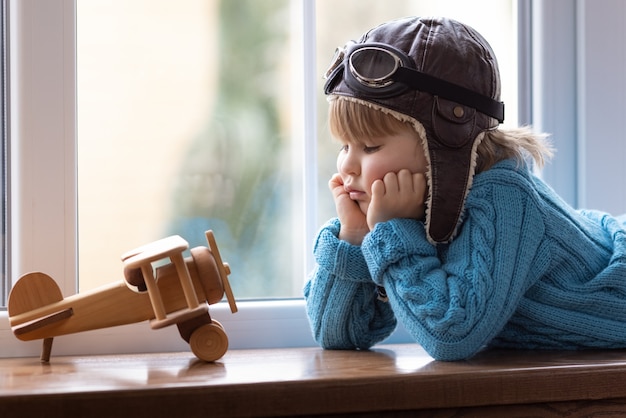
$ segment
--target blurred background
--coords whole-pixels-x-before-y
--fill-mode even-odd
[[[121,253],[169,235],[179,234],[193,246],[206,245],[204,231],[214,230],[223,260],[231,264],[231,283],[237,299],[300,298],[306,274],[303,248],[306,240],[303,213],[304,191],[302,155],[303,144],[304,54],[315,54],[317,84],[317,216],[319,226],[335,213],[326,182],[335,170],[336,146],[326,129],[326,100],[322,93],[322,77],[336,47],[389,19],[410,15],[445,15],[472,25],[490,42],[498,58],[503,82],[502,98],[507,108],[507,126],[517,124],[517,32],[514,0],[388,0],[316,0],[316,51],[303,51],[303,18],[301,0],[77,0],[79,274],[80,292],[122,278]]]

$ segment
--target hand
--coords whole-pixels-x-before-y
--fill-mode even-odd
[[[360,245],[364,237],[369,231],[367,224],[366,218],[359,207],[358,203],[352,200],[344,188],[343,180],[337,172],[332,177],[329,184],[334,200],[337,212],[341,225],[339,239],[344,240],[354,245]]]
[[[394,218],[402,218],[421,219],[424,217],[425,209],[424,205],[427,187],[424,174],[420,173],[411,174],[409,170],[403,169],[397,173],[391,172],[386,174],[382,180],[377,180],[372,184],[371,199],[367,215],[367,225],[371,231],[378,222],[384,222]]]

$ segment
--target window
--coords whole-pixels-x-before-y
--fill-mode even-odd
[[[121,274],[120,255],[130,249],[172,234],[182,235],[192,246],[207,245],[204,232],[213,229],[223,258],[230,263],[233,291],[238,298],[299,297],[301,293],[305,251],[299,243],[305,240],[302,177],[303,110],[301,30],[293,21],[302,6],[290,0],[233,0],[225,1],[189,0],[182,2],[143,0],[90,1],[77,0],[78,218],[79,289],[84,290],[109,282]]]
[[[3,301],[8,297],[7,262],[7,194],[7,148],[8,140],[7,103],[6,52],[6,31],[7,27],[6,20],[6,1],[0,2],[0,59],[2,64],[0,66],[0,129],[2,141],[2,145],[0,148],[0,165],[2,169],[0,172],[0,271],[0,307],[3,307]]]
[[[618,215],[626,212],[626,189],[622,184],[626,176],[626,141],[622,141],[623,121],[626,115],[626,82],[624,78],[626,55],[624,48],[615,48],[614,45],[622,45],[626,39],[623,22],[626,17],[626,3],[616,0],[604,0],[597,2],[533,2],[533,38],[542,41],[533,43],[532,59],[533,63],[532,104],[533,123],[538,129],[550,133],[557,150],[556,158],[543,172],[544,178],[574,207],[598,209]]]
[[[325,183],[334,169],[336,148],[325,129],[325,99],[321,94],[321,76],[337,44],[358,36],[366,29],[386,19],[409,14],[445,14],[467,22],[482,32],[494,47],[505,81],[503,99],[507,105],[507,123],[516,124],[518,71],[517,50],[518,19],[530,17],[529,2],[492,0],[480,2],[450,1],[347,2],[280,0],[269,1],[211,0],[177,2],[174,9],[165,9],[173,2],[130,0],[114,2],[75,0],[11,1],[12,47],[11,73],[24,77],[15,87],[11,105],[12,160],[12,181],[20,182],[11,205],[13,232],[12,277],[37,268],[60,281],[64,295],[75,294],[77,272],[81,291],[100,284],[86,282],[92,278],[101,283],[120,279],[119,255],[129,249],[171,233],[180,234],[194,245],[199,241],[190,232],[214,229],[225,260],[233,266],[232,283],[242,311],[232,317],[222,305],[210,309],[225,325],[233,348],[312,344],[299,293],[310,264],[310,243],[317,227],[334,213]],[[55,353],[186,349],[174,330],[151,331],[144,323],[86,335],[66,336],[55,342]],[[251,156],[266,155],[265,146],[277,152],[264,162],[272,167],[250,164],[248,178],[264,186],[247,188],[252,194],[245,213],[233,214],[222,208],[194,224],[193,219],[204,217],[215,186],[220,187],[219,198],[236,199],[230,172],[210,178],[211,170],[232,158],[237,164],[248,163]],[[225,13],[241,19],[249,12],[271,20],[265,34],[228,40],[228,54],[217,48],[228,28],[216,32]],[[0,318],[0,336],[10,355],[36,354],[39,348],[10,338],[6,318]],[[255,219],[263,228],[236,231],[237,222],[221,221],[223,214]],[[287,269],[264,265],[234,272],[260,251],[262,262],[289,262]],[[225,96],[224,84],[256,90],[255,98]],[[278,235],[288,243],[270,255],[269,241],[253,241]],[[236,51],[252,41],[266,43],[263,50],[250,55]],[[193,214],[184,222],[167,218],[175,209]],[[196,210],[178,202],[203,196]],[[268,132],[258,144],[246,140],[264,129]],[[278,216],[289,220],[281,231],[274,230]],[[240,244],[248,246],[244,262],[238,260]],[[485,17],[484,9],[494,10],[502,18]],[[90,13],[98,19],[82,21],[81,13]],[[241,155],[231,155],[227,148],[236,145]],[[244,105],[251,101],[255,107],[232,107],[236,101]],[[574,14],[556,14],[572,23]],[[121,42],[124,48],[107,45],[111,40]],[[185,198],[178,197],[181,189],[191,191]],[[282,278],[269,286],[268,276]],[[115,11],[102,9],[108,4],[116,4]],[[209,148],[199,149],[196,140]],[[250,289],[235,287],[251,283]],[[214,137],[231,139],[211,142]],[[222,165],[228,171],[235,163]]]
[[[301,242],[313,240],[305,234],[305,214],[318,206],[304,207],[303,166],[314,160],[303,157],[303,94],[302,31],[294,18],[299,19],[300,2],[285,0],[237,0],[221,1],[189,0],[182,3],[148,0],[99,1],[77,0],[78,218],[79,289],[84,290],[109,282],[120,274],[119,255],[131,248],[171,234],[180,234],[193,246],[205,244],[204,230],[214,229],[224,259],[232,266],[231,283],[238,298],[301,297],[306,255]],[[316,2],[317,74],[322,74],[336,43],[358,36],[365,29],[384,20],[407,14],[447,13],[476,25],[492,39],[505,74],[515,74],[513,3],[492,0],[484,4],[502,18],[495,21],[459,0],[443,6],[433,1],[405,2],[363,7],[360,1],[337,2],[321,0]],[[335,144],[324,134],[325,102],[318,87],[320,185],[325,186],[335,160]],[[509,77],[504,94],[509,105],[507,122],[515,124],[515,78]],[[318,224],[333,215],[329,193],[322,189],[318,194],[326,210],[319,211]],[[364,18],[345,20],[355,9],[363,14]]]

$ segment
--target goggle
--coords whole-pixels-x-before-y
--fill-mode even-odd
[[[411,89],[426,92],[473,108],[480,112],[497,119],[501,124],[504,120],[504,104],[487,96],[461,86],[421,72],[415,69],[415,64],[405,53],[387,44],[375,43],[359,44],[351,42],[342,48],[337,48],[330,66],[324,76],[326,80],[324,90],[326,94],[330,94],[342,75],[348,87],[360,93],[364,98],[381,99],[395,97]]]

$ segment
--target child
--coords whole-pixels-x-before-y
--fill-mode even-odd
[[[367,349],[389,336],[399,320],[411,335],[436,360],[456,360],[470,357],[486,346],[547,349],[626,348],[626,231],[624,219],[593,211],[575,211],[530,170],[532,161],[540,166],[552,153],[543,136],[526,129],[499,129],[504,116],[497,63],[490,45],[473,29],[454,20],[434,18],[407,18],[384,23],[338,51],[326,77],[325,93],[329,96],[330,133],[341,142],[336,173],[329,182],[338,215],[321,228],[314,247],[316,266],[304,288],[307,310],[315,341],[327,349]]]

